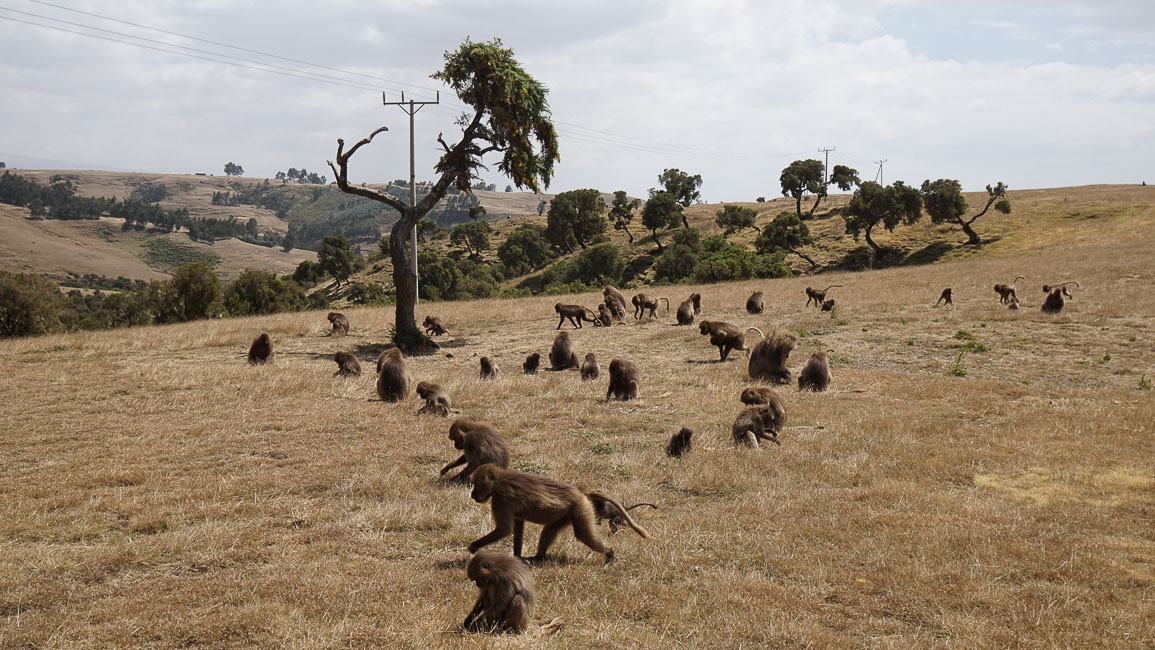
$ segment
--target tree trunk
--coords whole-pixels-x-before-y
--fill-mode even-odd
[[[974,231],[969,222],[963,221],[960,218],[959,223],[963,230],[968,236],[968,245],[977,246],[981,244],[981,240],[976,231]]]
[[[684,209],[681,214],[682,222],[684,228],[689,228],[689,226],[687,218],[685,214]]]
[[[660,242],[657,231],[656,229],[652,229],[654,241],[657,246],[657,253],[663,253],[663,247]]]
[[[623,227],[622,230],[625,231],[629,239],[629,243],[631,246],[634,242],[634,239],[627,227]]]
[[[868,244],[873,250],[877,258],[881,259],[882,256],[880,247],[877,245],[871,237],[871,231],[874,226],[869,226],[864,230],[864,235],[865,239]]]
[[[796,213],[800,220],[802,219],[802,212],[801,203],[802,199],[800,195],[796,197]]]
[[[813,217],[814,214],[820,203],[823,198],[822,194],[818,194],[813,205],[810,209],[808,213],[807,217]]]
[[[808,256],[793,248],[789,248],[790,252],[794,253],[812,265],[812,270],[818,267],[818,264]]]
[[[394,343],[406,353],[413,353],[429,347],[432,342],[418,328],[415,315],[415,306],[418,299],[415,290],[415,274],[410,256],[412,231],[416,219],[411,215],[404,215],[394,225],[391,231],[391,246],[390,255],[393,265],[393,280],[396,294]]]

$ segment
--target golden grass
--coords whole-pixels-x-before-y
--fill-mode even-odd
[[[522,376],[519,363],[531,351],[546,352],[554,334],[553,297],[421,305],[417,315],[440,314],[455,335],[438,355],[409,359],[413,377],[445,385],[460,413],[493,423],[509,441],[515,467],[600,489],[624,501],[654,501],[662,509],[635,511],[655,542],[624,531],[612,538],[619,561],[610,567],[564,532],[535,576],[539,591],[535,623],[562,618],[561,631],[495,638],[456,632],[476,593],[464,576],[465,546],[491,529],[488,509],[469,500],[467,489],[437,481],[437,469],[457,455],[446,438],[449,420],[417,417],[415,397],[395,406],[376,401],[371,368],[392,323],[391,309],[349,309],[353,334],[333,340],[322,312],[0,341],[0,422],[0,647],[152,646],[849,647],[1148,647],[1155,643],[1155,497],[1154,392],[1138,387],[1141,375],[1155,376],[1153,231],[1148,217],[1110,245],[1079,230],[1045,249],[920,267],[822,276],[839,305],[833,316],[804,309],[806,278],[658,289],[675,302],[693,290],[703,293],[704,317],[763,329],[786,326],[801,337],[789,364],[796,372],[812,349],[832,349],[832,392],[812,395],[782,388],[790,419],[780,448],[734,450],[728,436],[745,380],[745,356],[724,364],[695,328],[671,327],[672,313],[654,322],[570,331],[580,355],[594,351],[604,369],[615,355],[637,362],[643,375],[639,401],[603,403],[606,380],[582,383],[575,372]],[[1084,286],[1060,316],[1042,316],[1040,283],[1075,278]],[[256,368],[243,363],[248,344],[262,330],[273,335],[276,363]],[[683,424],[695,429],[694,452],[680,462],[664,457],[664,442]],[[334,350],[354,349],[369,375],[349,380],[332,378]],[[1000,308],[990,285],[1020,275],[1023,311]],[[768,314],[751,318],[742,308],[754,288],[765,291]],[[479,357],[496,358],[503,374],[494,382],[477,379]],[[971,340],[990,350],[963,353],[964,378],[944,373]],[[947,285],[954,287],[955,309],[930,306]],[[538,527],[530,525],[526,550],[535,548]],[[593,294],[571,297],[592,307]]]

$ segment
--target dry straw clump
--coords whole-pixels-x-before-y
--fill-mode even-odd
[[[549,350],[558,300],[595,307],[597,294],[420,306],[419,315],[441,315],[453,334],[440,354],[406,359],[414,380],[440,383],[460,414],[492,424],[509,442],[511,466],[605,492],[626,503],[656,502],[661,509],[634,511],[656,541],[622,533],[611,538],[619,560],[608,568],[569,534],[560,535],[547,562],[533,569],[538,591],[534,623],[526,637],[473,640],[456,630],[477,593],[465,577],[466,545],[492,528],[488,508],[471,502],[467,488],[438,480],[438,469],[458,455],[445,436],[451,419],[418,415],[414,394],[393,405],[376,400],[371,368],[383,348],[392,314],[388,309],[350,309],[351,335],[333,339],[322,311],[0,342],[3,436],[0,440],[0,647],[214,646],[404,647],[484,644],[575,647],[783,646],[1148,646],[1155,642],[1152,623],[1155,405],[1137,379],[1152,372],[1155,313],[1150,227],[1116,244],[830,277],[840,288],[836,317],[804,308],[806,278],[662,289],[675,302],[700,291],[706,318],[797,334],[800,350],[828,350],[835,380],[825,394],[780,387],[789,415],[780,446],[735,450],[729,432],[747,381],[744,352],[723,363],[696,328],[672,327],[673,315],[650,322],[569,331],[578,353],[637,362],[641,387],[637,401],[604,402],[606,376],[582,383],[577,372],[504,373],[483,383],[475,370],[482,355],[514,370],[527,354]],[[1084,287],[1058,318],[1040,314],[1038,284],[1077,277]],[[1024,309],[1013,313],[1000,306],[991,284],[1023,274]],[[248,343],[261,331],[270,333],[278,354],[268,366],[245,364]],[[988,349],[966,354],[967,377],[946,376],[963,330]],[[694,451],[681,460],[665,457],[665,442],[684,424],[694,430]],[[332,355],[341,348],[358,354],[366,375],[334,379]],[[766,313],[747,316],[744,301],[755,288],[765,291]],[[943,286],[954,287],[954,309],[932,307]],[[807,359],[796,352],[786,364],[796,373]],[[536,548],[537,527],[530,524],[526,551]],[[552,632],[539,627],[555,617],[565,622]]]

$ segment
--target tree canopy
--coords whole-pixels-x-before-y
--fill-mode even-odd
[[[683,209],[673,194],[666,192],[658,192],[651,195],[644,207],[642,213],[642,222],[644,226],[652,231],[655,244],[659,253],[663,252],[663,247],[659,239],[657,231],[662,228],[673,228],[682,222]]]
[[[689,206],[701,198],[699,190],[702,183],[702,177],[696,174],[691,175],[676,168],[664,169],[658,177],[658,181],[661,185],[663,191],[674,196],[676,202],[684,208]],[[680,213],[683,227],[689,227],[684,212]],[[651,188],[650,195],[652,196],[659,191]]]
[[[812,216],[822,199],[826,198],[829,185],[836,185],[844,191],[848,191],[860,181],[856,170],[842,165],[835,165],[832,169],[829,178],[825,178],[825,167],[821,161],[814,159],[794,161],[781,171],[780,180],[783,195],[795,198],[797,216],[802,217],[802,200],[808,194],[813,195],[815,200],[806,216]]]
[[[230,161],[224,165],[224,173],[228,176],[244,176],[244,171],[243,166],[237,165]]]
[[[345,236],[326,236],[317,252],[318,263],[321,271],[333,277],[338,286],[352,275],[355,269],[355,254]]]
[[[451,245],[463,247],[471,257],[477,257],[482,252],[490,248],[489,235],[493,232],[489,222],[484,220],[463,223],[455,226],[450,237]]]
[[[759,252],[765,254],[772,254],[785,250],[797,255],[810,263],[814,268],[818,263],[798,250],[799,247],[813,244],[813,239],[806,224],[800,219],[796,213],[787,210],[782,212],[766,225],[755,241],[755,249]]]
[[[724,237],[747,228],[753,228],[760,234],[761,230],[754,224],[758,213],[753,209],[727,203],[721,210],[717,211],[715,221],[718,226],[724,229]]]
[[[867,181],[859,187],[842,213],[846,226],[846,231],[857,239],[860,234],[864,235],[867,242],[876,254],[881,254],[881,249],[870,236],[874,227],[880,224],[890,232],[899,224],[911,225],[921,218],[922,201],[918,190],[897,180],[891,186],[883,186],[873,181]]]
[[[999,212],[1006,214],[1011,213],[1011,203],[1006,197],[1007,186],[1001,181],[994,186],[987,184],[986,189],[988,197],[984,207],[969,219],[963,219],[969,207],[962,193],[960,182],[953,179],[939,179],[935,181],[924,180],[920,192],[925,210],[935,224],[952,223],[959,225],[968,236],[968,245],[981,245],[980,236],[971,228],[974,221],[986,214],[992,206]]]
[[[606,228],[605,209],[605,202],[596,189],[581,189],[558,193],[551,202],[547,214],[547,235],[552,243],[565,252],[573,251],[573,242],[584,249],[593,237],[604,232]]]
[[[629,243],[632,244],[634,240],[632,234],[628,229],[629,224],[632,222],[634,210],[639,207],[641,203],[640,199],[630,199],[625,190],[619,190],[614,192],[614,197],[609,211],[608,216],[615,230],[620,230],[625,231],[629,239]]]

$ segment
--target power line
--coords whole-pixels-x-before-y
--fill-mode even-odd
[[[878,171],[876,175],[876,180],[880,185],[883,184],[883,165],[888,159],[882,159],[874,162],[879,165]]]

